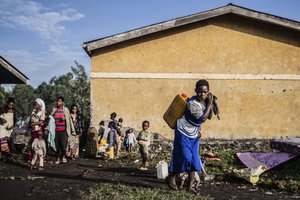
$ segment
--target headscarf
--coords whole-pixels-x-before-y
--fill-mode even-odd
[[[41,111],[44,112],[45,112],[45,104],[43,100],[39,98],[38,98],[34,101],[41,107]]]

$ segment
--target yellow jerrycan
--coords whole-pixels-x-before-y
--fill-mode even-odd
[[[184,115],[187,103],[188,97],[188,95],[184,93],[176,95],[172,102],[166,111],[163,116],[163,118],[169,126],[169,127],[173,129],[176,127],[177,119],[181,118]]]

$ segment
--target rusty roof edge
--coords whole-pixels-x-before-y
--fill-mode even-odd
[[[232,4],[228,4],[228,5],[210,10],[186,16],[147,26],[122,33],[91,41],[85,42],[82,46],[90,57],[93,51],[108,46],[143,36],[181,26],[204,20],[226,14],[231,13],[259,20],[266,22],[275,24],[283,26],[300,31],[300,24],[299,22],[276,16],[257,11],[242,7]]]
[[[1,65],[6,69],[13,74],[18,78],[24,83],[26,84],[28,82],[26,81],[30,79],[26,76],[16,68],[10,63],[1,56],[0,57],[0,65]]]

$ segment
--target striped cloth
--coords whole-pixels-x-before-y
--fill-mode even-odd
[[[187,104],[187,108],[184,115],[179,119],[177,121],[177,130],[184,135],[190,138],[197,138],[201,125],[203,122],[204,113],[206,108],[207,107],[198,101],[197,101],[195,96],[191,97],[193,98],[190,98]]]
[[[65,131],[66,129],[66,118],[63,108],[57,108],[54,114],[53,115],[54,119],[55,117],[55,131]]]

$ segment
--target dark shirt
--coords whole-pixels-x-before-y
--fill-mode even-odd
[[[105,132],[105,128],[101,126],[100,127],[98,131],[99,142],[100,141],[101,141],[103,137]]]
[[[83,125],[80,115],[77,114],[76,117],[75,121],[72,116],[73,115],[71,115],[75,130],[76,134],[77,135],[78,135],[82,134],[83,130]]]
[[[118,126],[118,122],[115,118],[113,121],[114,123],[114,127],[113,127],[117,132],[118,135],[122,134],[121,133],[121,132]]]
[[[116,142],[116,133],[117,135],[116,130],[112,129],[111,129],[108,134],[107,138],[108,148],[109,149],[114,146],[115,146]]]

